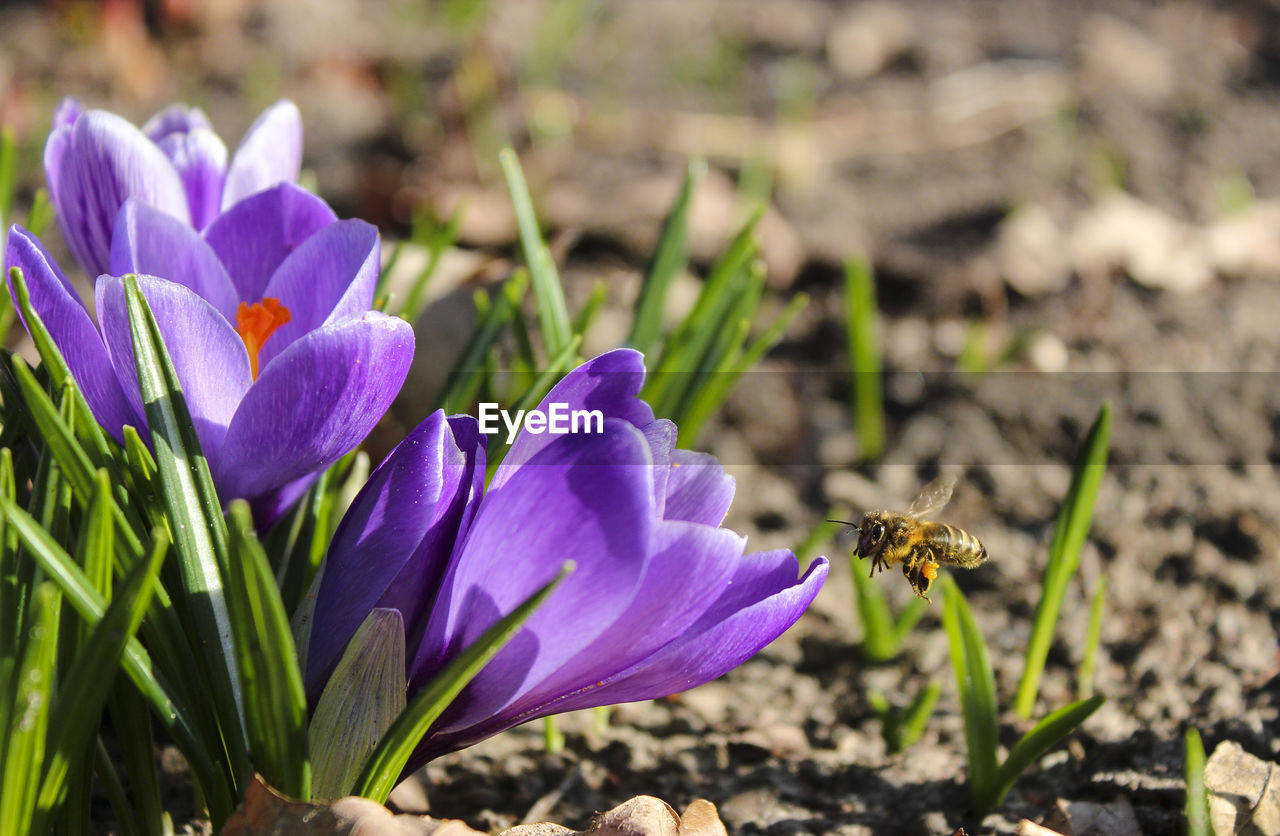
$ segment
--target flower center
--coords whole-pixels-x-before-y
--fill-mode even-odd
[[[266,297],[259,302],[251,304],[244,302],[239,303],[236,317],[237,325],[236,329],[243,341],[248,352],[251,368],[252,378],[256,380],[259,373],[259,354],[262,347],[277,329],[291,320],[291,312],[274,297]]]

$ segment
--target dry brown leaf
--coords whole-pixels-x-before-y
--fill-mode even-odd
[[[223,827],[220,836],[271,836],[275,834],[294,836],[425,836],[485,836],[460,821],[394,814],[385,807],[369,799],[349,797],[327,804],[292,801],[273,790],[258,775],[246,790],[245,798]]]

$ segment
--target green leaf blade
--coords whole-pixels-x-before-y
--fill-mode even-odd
[[[528,188],[515,151],[508,147],[501,150],[499,158],[515,211],[522,247],[531,276],[534,295],[545,348],[549,357],[558,354],[569,342],[571,335],[571,324],[560,278],[541,235]]]
[[[1049,714],[1024,735],[1013,748],[994,776],[987,808],[1001,803],[1020,774],[1033,762],[1045,754],[1079,726],[1105,702],[1105,698],[1099,694],[1090,698],[1074,702]]]
[[[255,768],[274,788],[298,800],[311,798],[311,767],[307,739],[307,701],[288,619],[265,552],[255,536],[249,505],[238,499],[231,507],[231,572],[226,592],[244,704],[246,730]]]
[[[1025,655],[1024,669],[1015,700],[1015,709],[1020,717],[1029,718],[1034,708],[1040,680],[1069,582],[1078,569],[1082,549],[1088,534],[1097,497],[1106,466],[1111,422],[1111,404],[1104,403],[1088,433],[1074,464],[1070,487],[1057,521],[1042,585],[1042,589]]]
[[[170,524],[183,585],[182,591],[199,655],[209,680],[211,700],[222,730],[235,783],[248,779],[249,764],[235,649],[223,582],[228,566],[228,535],[218,497],[175,371],[157,324],[135,275],[124,277],[124,293],[132,336],[139,384],[151,433],[163,503]]]

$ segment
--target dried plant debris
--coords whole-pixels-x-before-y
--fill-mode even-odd
[[[1266,762],[1244,751],[1240,744],[1225,740],[1217,746],[1205,767],[1204,779],[1210,795],[1209,802],[1210,821],[1214,833],[1239,833],[1257,836],[1277,836],[1280,832],[1280,765]]]
[[[410,815],[395,815],[385,807],[368,799],[350,796],[329,804],[292,801],[277,792],[256,776],[239,807],[221,831],[221,836],[267,836],[271,834],[286,834],[340,836],[482,836],[483,832],[472,828],[462,821]],[[595,816],[587,830],[577,831],[549,822],[523,824],[503,831],[499,836],[728,836],[714,804],[703,799],[691,802],[680,815],[669,804],[650,796],[637,796],[608,811]]]

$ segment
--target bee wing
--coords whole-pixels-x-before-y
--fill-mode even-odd
[[[923,517],[935,513],[944,507],[950,501],[956,481],[955,475],[947,473],[936,478],[923,488],[906,511],[906,515]]]

